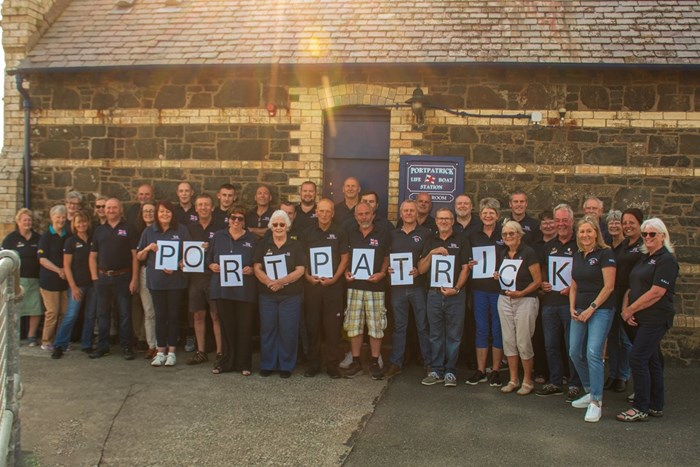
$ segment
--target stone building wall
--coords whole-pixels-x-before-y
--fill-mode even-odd
[[[697,71],[522,67],[359,67],[258,69],[254,68],[29,75],[32,115],[33,200],[41,213],[71,189],[131,198],[136,187],[143,182],[155,183],[157,195],[172,197],[178,180],[193,180],[196,190],[213,190],[226,180],[242,188],[242,201],[250,203],[255,185],[268,182],[277,198],[296,199],[298,184],[307,179],[323,182],[323,111],[342,105],[383,105],[391,110],[389,201],[391,219],[396,217],[400,155],[445,155],[465,157],[465,190],[477,199],[492,195],[506,204],[508,193],[519,188],[529,193],[532,213],[564,200],[579,209],[585,196],[595,194],[604,199],[607,208],[641,207],[648,215],[660,215],[669,225],[683,269],[678,292],[678,328],[664,346],[668,354],[690,361],[698,360],[700,259],[700,89]],[[418,85],[438,103],[454,109],[464,109],[478,116],[462,118],[437,110],[427,111],[425,131],[416,131],[410,109],[400,106]],[[499,118],[523,112],[542,111],[543,123],[535,127],[525,119]],[[264,108],[269,101],[279,106],[277,115],[270,118]],[[568,110],[563,122],[558,115],[560,106]]]

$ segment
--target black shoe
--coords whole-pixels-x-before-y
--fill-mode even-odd
[[[54,359],[60,359],[63,355],[64,352],[63,351],[60,347],[55,347],[52,353],[51,358]]]
[[[612,388],[614,392],[619,393],[626,392],[627,388],[627,383],[625,380],[619,379],[615,379]]]
[[[373,380],[381,380],[384,378],[384,374],[382,370],[379,366],[378,363],[373,363],[370,367],[370,373]]]
[[[101,350],[97,349],[99,350],[95,350],[88,354],[89,358],[94,359],[100,358],[104,356],[109,355],[109,350]]]
[[[291,372],[289,371],[280,371],[280,378],[286,379],[291,377]]]
[[[122,351],[123,358],[126,360],[134,360],[135,356],[135,355],[132,349],[128,348],[123,348]]]
[[[545,397],[553,395],[563,395],[563,391],[561,387],[551,384],[545,384],[541,389],[536,391],[535,394],[541,397]]]
[[[272,374],[272,370],[268,370],[262,369],[260,371],[260,376],[263,377],[268,377]]]
[[[502,381],[501,383],[500,372],[497,370],[495,370],[491,372],[489,380],[489,385],[492,387],[502,387]]]
[[[361,364],[358,362],[353,361],[350,365],[345,371],[343,375],[346,378],[354,378],[354,377],[362,374],[363,372]]]
[[[566,401],[568,403],[570,403],[584,395],[579,387],[569,387],[567,394]]]
[[[338,367],[337,363],[333,365],[327,367],[327,373],[331,379],[338,379],[342,377],[342,376]]]
[[[476,385],[480,383],[485,382],[487,381],[487,377],[486,374],[478,370],[466,381],[466,384],[471,385]]]
[[[307,369],[304,374],[304,377],[308,377],[311,378],[316,376],[320,371],[321,370],[317,367],[312,367],[308,369]]]
[[[615,379],[608,377],[605,382],[603,386],[603,389],[606,390],[612,389],[615,381]]]

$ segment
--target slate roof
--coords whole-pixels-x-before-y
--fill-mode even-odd
[[[91,67],[123,67],[165,65],[316,64],[475,63],[588,64],[631,64],[676,65],[700,64],[700,4],[697,0],[669,1],[579,1],[573,0],[551,1],[517,0],[490,1],[390,0],[184,0],[176,7],[166,6],[166,0],[136,0],[131,8],[117,10],[114,0],[72,0],[19,66],[23,70],[65,69]]]

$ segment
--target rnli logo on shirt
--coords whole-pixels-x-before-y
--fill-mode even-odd
[[[197,222],[198,220],[198,219],[197,215],[191,214],[190,217],[190,221],[193,222]]]
[[[421,241],[421,237],[417,235],[416,235],[412,237],[415,243],[419,243]]]
[[[497,240],[496,243],[497,245],[502,246],[504,245],[504,241],[502,240]]]
[[[212,239],[214,237],[215,233],[216,232],[209,232],[209,237],[207,238]]]
[[[336,240],[337,238],[335,234],[331,233],[327,236],[327,240]]]
[[[273,255],[273,253],[269,248],[265,254],[266,256],[271,255]]]
[[[633,253],[637,253],[639,252],[639,248],[637,247],[635,247],[631,249],[630,252]]]
[[[179,236],[177,235],[173,235],[172,238],[174,240],[179,240]]]
[[[598,259],[596,258],[592,258],[588,260],[590,266],[594,266],[598,264]]]
[[[117,231],[117,235],[120,236],[127,236],[127,231],[124,229],[120,229]]]
[[[526,226],[522,226],[523,230],[527,232],[530,232],[531,230],[530,226],[524,225]]]
[[[368,245],[378,247],[379,245],[379,243],[377,239],[371,238]]]
[[[447,248],[451,249],[452,248],[458,248],[458,245],[454,243],[452,243],[448,245]]]
[[[651,265],[655,265],[656,263],[655,259],[651,259],[648,264]]]
[[[573,255],[573,252],[571,248],[570,247],[565,250],[565,254],[569,255]]]
[[[77,243],[75,247],[76,249],[78,248],[82,248],[85,246],[81,243]]]
[[[252,248],[252,246],[250,242],[244,242],[242,245],[243,247]]]
[[[17,248],[21,248],[25,246],[23,242],[18,242],[16,246]]]

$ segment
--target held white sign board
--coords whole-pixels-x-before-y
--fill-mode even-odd
[[[449,288],[454,287],[455,269],[455,255],[432,255],[431,258],[430,279],[430,287],[444,287]]]
[[[549,256],[548,267],[549,280],[553,291],[562,291],[570,286],[572,279],[572,272],[573,258],[569,257]]]
[[[406,253],[394,253],[390,254],[390,266],[393,270],[390,277],[391,285],[411,285],[414,283],[413,278],[410,274],[412,267],[412,254],[408,252]]]
[[[185,241],[183,244],[183,272],[204,272],[205,252],[201,241]]]
[[[502,290],[511,291],[516,291],[516,279],[518,271],[521,266],[523,261],[519,259],[504,259],[499,270],[499,283]]]
[[[367,280],[373,273],[375,249],[369,249],[357,248],[352,250],[351,269],[351,275],[357,280]]]
[[[179,249],[180,241],[173,241],[159,240],[157,243],[157,248],[155,265],[155,269],[160,270],[178,270]]]
[[[242,255],[222,255],[219,257],[220,275],[220,285],[223,287],[232,287],[243,286],[243,276]]]
[[[332,278],[334,274],[332,262],[332,249],[329,245],[324,247],[309,248],[310,269],[311,275],[320,278]]]
[[[264,266],[266,275],[273,280],[276,280],[287,276],[288,275],[285,257],[282,253],[278,255],[264,256]]]
[[[496,253],[495,246],[491,245],[490,246],[478,247],[472,247],[472,257],[477,263],[472,269],[472,278],[476,279],[493,278],[496,265]]]

